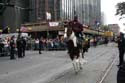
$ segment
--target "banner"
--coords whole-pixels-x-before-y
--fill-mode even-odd
[[[59,22],[49,22],[49,26],[52,27],[59,26]]]

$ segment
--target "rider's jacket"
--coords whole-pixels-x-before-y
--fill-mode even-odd
[[[81,23],[76,20],[74,20],[70,22],[69,25],[70,26],[71,26],[74,32],[82,32],[83,31],[83,27]]]

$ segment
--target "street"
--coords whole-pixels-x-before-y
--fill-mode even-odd
[[[91,47],[88,52],[89,53],[85,53],[85,58],[88,62],[88,63],[83,65],[83,69],[77,74],[74,72],[71,61],[68,56],[67,51],[43,51],[42,54],[39,54],[38,51],[27,51],[26,53],[26,57],[21,59],[11,60],[9,60],[9,57],[0,57],[0,83],[100,83],[101,79],[102,79],[105,73],[109,67],[112,63],[114,60],[114,63],[104,80],[101,83],[116,83],[117,67],[116,65],[118,64],[118,52],[117,48],[114,43],[109,43],[109,45],[108,46],[102,45],[95,47]]]

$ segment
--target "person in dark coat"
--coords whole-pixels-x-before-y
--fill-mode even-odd
[[[10,59],[15,59],[15,55],[14,57],[16,45],[14,39],[16,37],[12,36],[10,42]]]
[[[26,39],[25,41],[24,37],[21,38],[22,44],[22,56],[25,57],[26,44]]]
[[[125,62],[123,62],[122,67],[121,65],[117,73],[117,83],[125,83]]]
[[[42,51],[42,47],[43,41],[42,43],[42,38],[40,38],[39,41],[39,54],[42,54],[41,49]]]
[[[2,39],[0,37],[0,56],[4,56],[3,52],[4,44],[2,43]]]
[[[83,25],[78,21],[78,17],[76,16],[74,16],[74,20],[70,21],[68,24],[68,28],[69,28],[67,32],[66,32],[67,34],[68,32],[67,37],[69,33],[69,37],[73,42],[74,44],[73,43],[74,47],[75,47],[79,46],[77,47],[81,48],[81,44],[84,40],[82,32],[83,30]],[[73,31],[75,33],[72,33],[72,29]]]
[[[83,25],[78,21],[78,17],[76,16],[75,16],[73,21],[69,22],[69,26],[72,27],[72,28],[74,32],[76,37],[80,39],[83,39],[83,34],[82,33],[83,29]]]
[[[108,39],[109,38],[105,37],[104,41],[107,46],[108,43]]]
[[[22,50],[23,52],[22,47],[23,47],[22,43],[23,43],[20,37],[18,37],[17,40],[17,46],[18,58],[22,58],[23,57],[22,54]]]
[[[119,54],[119,65],[117,66],[121,66],[124,60],[125,47],[125,40],[123,32],[122,34],[121,32],[119,37],[118,38],[118,42],[117,40],[118,44]]]
[[[90,39],[88,39],[87,45],[86,52],[88,52],[88,50],[90,47]]]

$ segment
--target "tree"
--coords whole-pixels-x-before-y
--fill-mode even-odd
[[[125,2],[119,2],[121,3],[117,3],[116,8],[117,8],[116,11],[116,15],[120,15],[121,16],[125,14]]]
[[[106,31],[110,31],[110,28],[106,25],[102,25],[101,28],[102,30]]]

